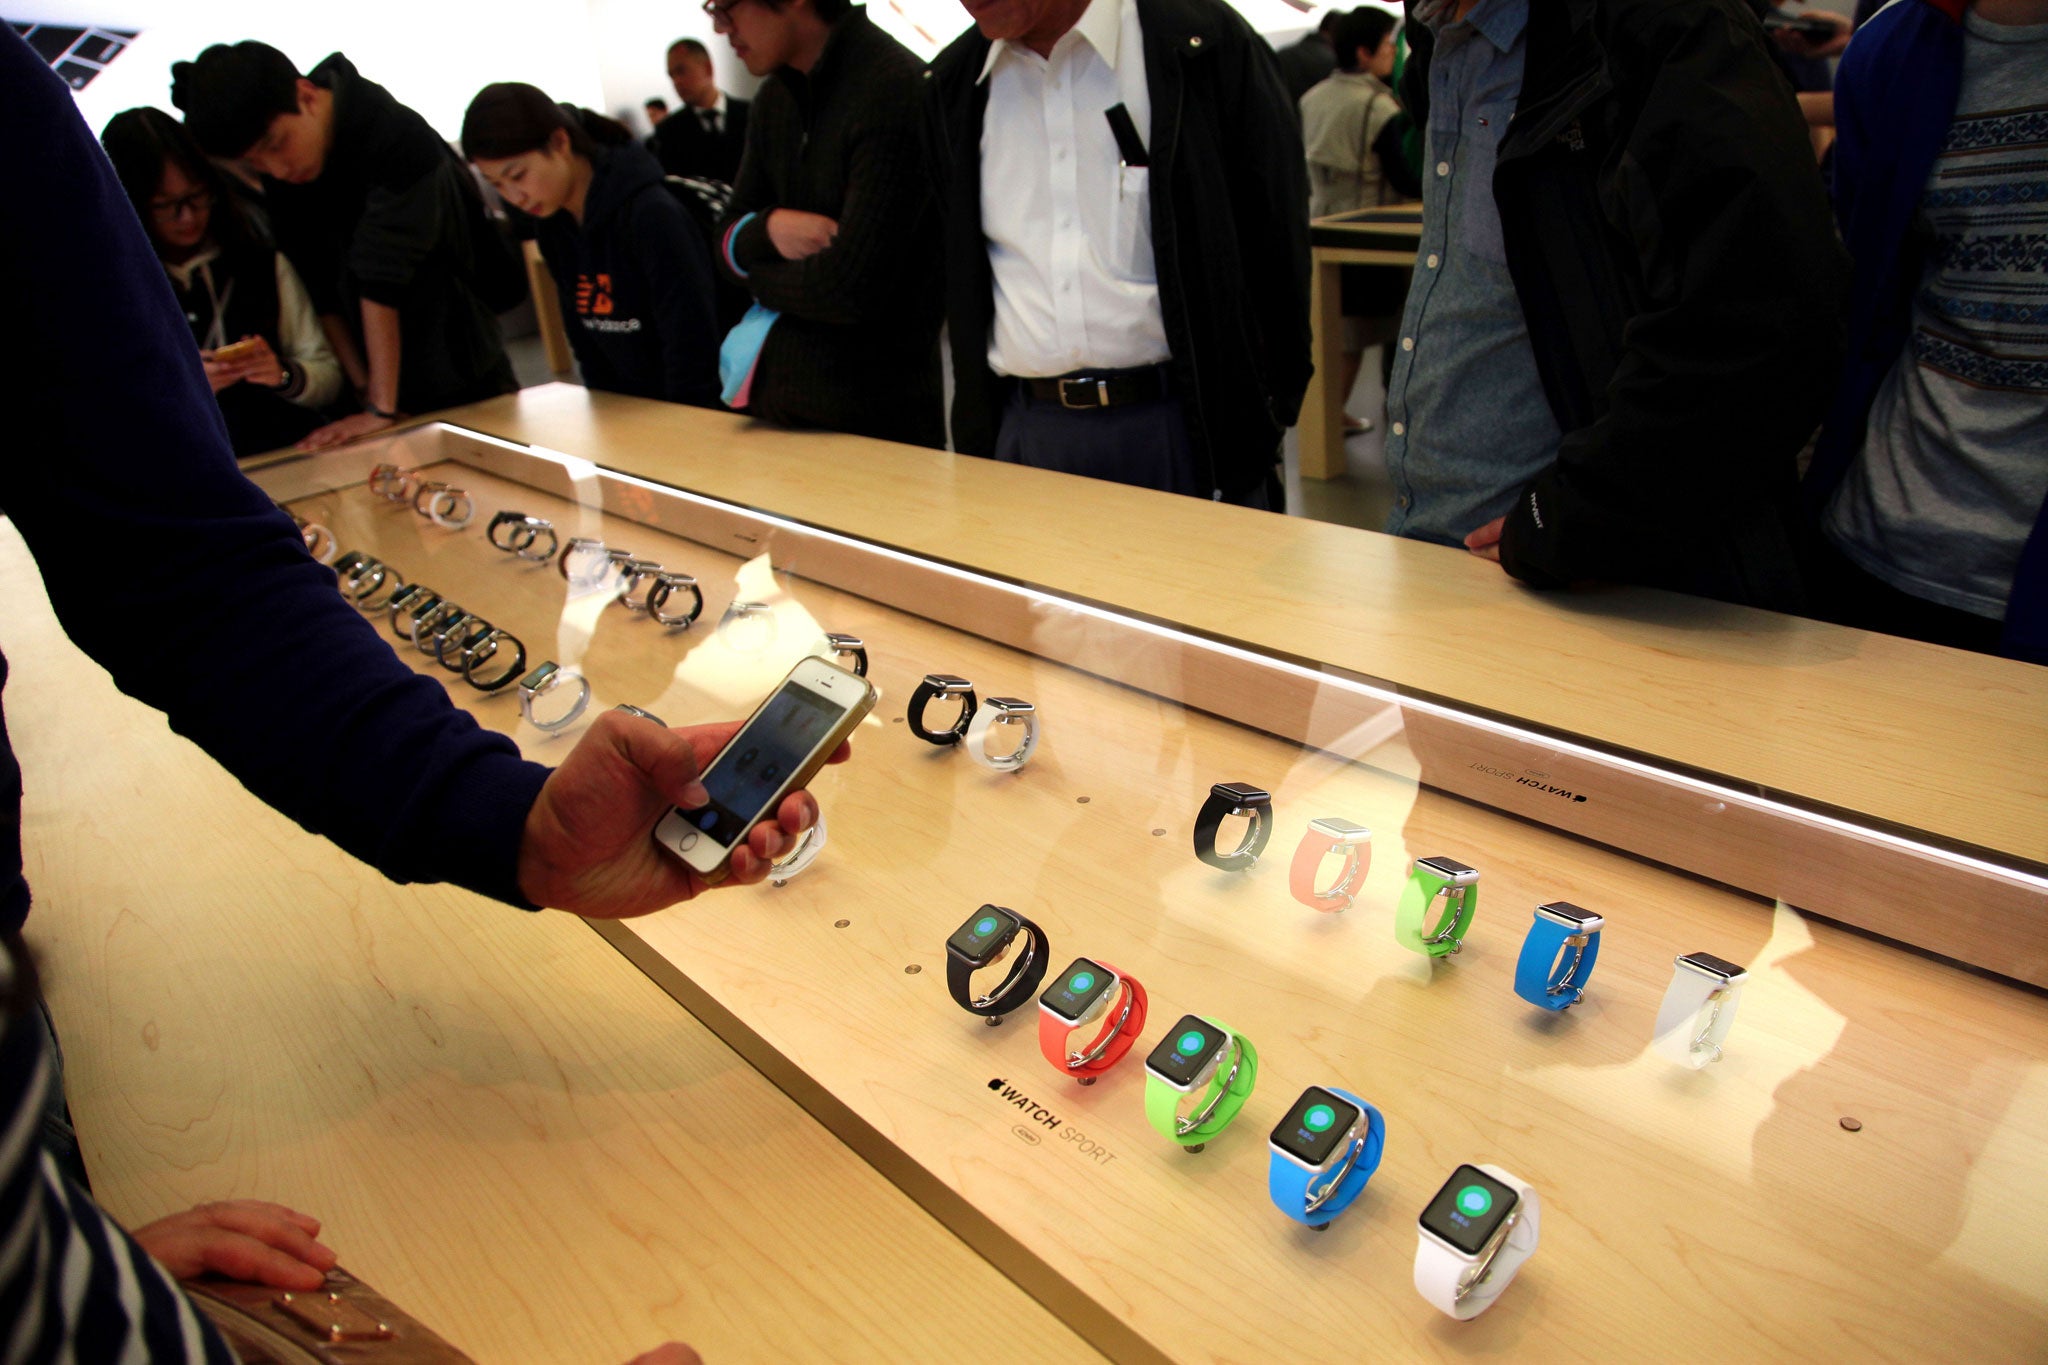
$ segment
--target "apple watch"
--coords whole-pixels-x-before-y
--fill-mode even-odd
[[[1148,1000],[1142,984],[1103,961],[1077,957],[1040,996],[1039,1036],[1042,1055],[1058,1070],[1088,1086],[1122,1059],[1143,1029]],[[1071,1035],[1099,1021],[1101,1026],[1090,1041],[1078,1051],[1070,1050]]]
[[[1246,1037],[1216,1020],[1191,1014],[1183,1016],[1146,1058],[1146,1114],[1153,1127],[1192,1154],[1198,1152],[1234,1120],[1255,1087],[1258,1068],[1257,1051]],[[1191,1109],[1182,1112],[1190,1097],[1200,1097]]]
[[[390,596],[405,587],[405,580],[396,570],[380,561],[373,560],[365,568],[353,597],[355,605],[362,611],[373,612],[385,609]]]
[[[580,717],[589,703],[591,691],[587,680],[575,670],[563,668],[553,661],[547,661],[518,680],[521,710],[528,722],[545,731],[554,732],[564,729]],[[574,695],[566,710],[543,717],[537,706],[541,699],[565,688],[573,689]],[[548,709],[552,712],[559,702],[553,702]]]
[[[1035,746],[1039,732],[1035,709],[1031,703],[1019,699],[991,697],[977,709],[965,732],[963,746],[970,757],[980,764],[998,772],[1012,772],[1021,769],[1028,760]],[[999,726],[1022,726],[1021,735],[1014,747],[1005,753],[991,754],[988,748],[988,738],[993,728]]]
[[[697,580],[691,575],[663,570],[657,573],[647,592],[645,602],[648,613],[661,625],[674,629],[688,628],[700,617],[704,606],[704,598]],[[691,604],[685,609],[673,611],[668,609],[668,600],[678,592],[686,592]]]
[[[1690,1069],[1700,1069],[1721,1058],[1725,1040],[1732,1027],[1748,973],[1745,968],[1710,953],[1694,952],[1676,957],[1674,973],[1656,1019],[1653,1046],[1661,1055]]]
[[[1270,793],[1245,783],[1227,782],[1215,784],[1198,814],[1193,834],[1194,850],[1202,862],[1224,870],[1242,870],[1252,867],[1270,839],[1272,818]],[[1215,838],[1225,818],[1236,815],[1248,816],[1251,823],[1237,848],[1229,853],[1218,851]]]
[[[409,501],[412,508],[419,516],[431,517],[430,507],[432,499],[442,491],[451,487],[446,482],[415,478],[410,485]]]
[[[919,684],[910,697],[907,719],[912,732],[920,739],[930,744],[943,747],[958,744],[973,720],[977,705],[973,684],[966,679],[950,675],[929,674]],[[949,727],[943,730],[934,730],[927,727],[924,719],[929,702],[941,697],[958,699],[961,709]]]
[[[1402,946],[1438,959],[1458,952],[1476,909],[1479,871],[1448,857],[1426,857],[1415,859],[1396,911],[1395,937]],[[1425,916],[1440,897],[1444,905],[1440,915],[1425,929]]]
[[[1043,982],[1049,963],[1049,938],[1039,926],[1010,909],[986,903],[957,928],[946,942],[948,990],[957,1005],[995,1025],[1007,1014],[1028,1002]],[[977,996],[970,985],[972,976],[1004,959],[1022,936],[1022,945],[999,984]]]
[[[297,527],[302,541],[308,552],[318,563],[329,563],[338,551],[338,544],[332,532],[324,525],[299,517],[295,514],[290,514]]]
[[[1377,1108],[1349,1091],[1312,1085],[1303,1091],[1271,1134],[1268,1179],[1269,1194],[1276,1207],[1299,1222],[1321,1231],[1356,1200],[1382,1161],[1386,1135],[1385,1119]]]
[[[380,463],[373,466],[366,485],[373,494],[394,501],[401,501],[409,495],[414,472],[392,463]]]
[[[1326,817],[1311,821],[1296,849],[1290,866],[1289,891],[1303,904],[1323,912],[1343,911],[1353,904],[1356,893],[1368,873],[1371,857],[1371,829],[1340,818]],[[1324,857],[1333,852],[1341,852],[1346,859],[1335,881],[1326,889],[1317,889],[1317,878]]]
[[[345,580],[362,565],[368,562],[369,556],[359,551],[349,551],[338,556],[329,566],[337,575],[338,585]]]
[[[778,635],[778,623],[774,611],[768,604],[748,601],[735,601],[724,611],[717,629],[720,637],[731,648],[740,653],[757,653],[766,648]]]
[[[828,632],[825,637],[828,648],[832,651],[834,660],[846,660],[845,666],[857,676],[866,678],[869,665],[867,650],[862,639],[854,635],[832,632]]]
[[[1535,1189],[1497,1165],[1460,1165],[1428,1204],[1420,1217],[1418,1247],[1414,1265],[1414,1286],[1428,1302],[1455,1319],[1468,1320],[1484,1312],[1505,1289],[1538,1245],[1540,1202]]]
[[[1560,901],[1536,906],[1534,921],[1524,941],[1517,964],[1514,989],[1522,999],[1546,1009],[1560,1011],[1579,1003],[1598,957],[1605,918],[1566,902]]]
[[[612,708],[616,711],[649,721],[665,729],[669,728],[664,720],[650,711],[629,703],[618,703]]]
[[[493,624],[474,614],[464,614],[459,618],[445,623],[435,630],[431,641],[433,658],[444,668],[459,673],[463,665],[465,652],[496,628]]]
[[[398,639],[410,641],[411,635],[412,613],[416,608],[422,611],[428,610],[442,601],[439,594],[421,584],[410,584],[394,592],[386,604],[386,610],[391,631]]]
[[[422,611],[416,611],[410,614],[410,641],[420,653],[432,654],[434,633],[445,624],[468,614],[465,609],[444,597]]]
[[[629,611],[641,614],[650,612],[649,602],[659,577],[665,571],[659,563],[650,560],[630,558],[615,560],[620,578],[617,600]]]
[[[473,499],[465,490],[443,484],[428,501],[428,517],[437,525],[447,529],[461,529],[467,527],[474,518],[475,506]]]
[[[795,846],[786,854],[771,863],[768,878],[772,886],[780,887],[799,875],[815,862],[827,842],[827,832],[824,811],[820,808],[816,821],[801,833]]]
[[[609,566],[609,550],[601,539],[589,537],[571,537],[562,548],[556,560],[558,570],[564,580],[578,586],[588,586],[598,581]]]
[[[480,690],[489,693],[497,692],[519,678],[525,670],[526,654],[523,642],[509,632],[497,628],[488,634],[465,654],[462,674],[466,682]]]

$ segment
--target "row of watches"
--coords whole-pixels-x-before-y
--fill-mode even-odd
[[[386,613],[393,633],[485,693],[496,693],[520,678],[526,667],[526,647],[519,639],[422,584],[406,582],[400,571],[366,554],[352,551],[335,559],[334,566],[340,591],[364,613]]]
[[[382,462],[373,467],[367,484],[371,492],[389,501],[409,505],[418,514],[447,529],[461,529],[469,525],[475,515],[475,502],[465,489],[444,482],[425,479],[420,471]]]
[[[1459,1165],[1421,1213],[1413,1282],[1429,1302],[1456,1319],[1474,1318],[1498,1297],[1538,1245],[1540,1201],[1534,1188],[1497,1165]],[[1378,1108],[1346,1088],[1313,1085],[1301,1092],[1269,1135],[1268,1196],[1281,1213],[1313,1229],[1324,1230],[1357,1200],[1381,1164],[1387,1140],[1387,1120]],[[1247,1036],[1211,1016],[1185,1014],[1146,1057],[1145,1113],[1154,1129],[1189,1153],[1199,1153],[1237,1118],[1256,1088],[1259,1053]],[[1088,1086],[1129,1054],[1143,1029],[1148,1011],[1147,991],[1135,977],[1100,959],[1077,958],[1038,995],[1040,1052],[1063,1075]],[[948,989],[957,1005],[993,1024],[1029,999],[1045,981],[1050,940],[1038,925],[1004,907],[984,904],[947,939]],[[974,991],[972,977],[1006,956],[1018,948],[1002,981],[983,995]]]
[[[1747,977],[1746,969],[1710,952],[1680,954],[1653,1031],[1653,1046],[1658,1053],[1689,1069],[1700,1069],[1721,1057]],[[1551,1011],[1567,1010],[1583,998],[1600,953],[1605,917],[1563,900],[1537,905],[1517,961],[1514,990],[1525,1001]],[[1414,859],[1395,911],[1394,936],[1403,947],[1439,960],[1459,953],[1477,912],[1480,875],[1477,869],[1447,856]],[[1370,864],[1372,830],[1337,817],[1312,820],[1296,848],[1290,868],[1290,890],[1296,899],[1321,911],[1349,908]],[[1268,843],[1273,822],[1271,794],[1248,783],[1216,783],[1198,814],[1194,832],[1195,853],[1207,864],[1235,872],[1250,868]],[[1246,832],[1232,851],[1219,851],[1216,839],[1223,821],[1235,815],[1248,818]],[[1328,888],[1319,885],[1320,866],[1331,853],[1343,854],[1344,863]]]
[[[946,674],[929,674],[916,686],[909,701],[907,721],[915,737],[937,747],[961,747],[976,763],[998,772],[1016,772],[1027,763],[1039,740],[1038,711],[1030,701],[1012,697],[992,697],[981,703],[973,683],[964,678]],[[929,711],[937,702],[942,712],[949,706],[956,707],[951,721],[942,725],[931,722]],[[992,742],[998,731],[1015,736],[1004,745]]]

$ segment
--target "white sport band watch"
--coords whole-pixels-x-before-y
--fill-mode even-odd
[[[977,763],[999,772],[1012,772],[1022,768],[1033,753],[1039,733],[1035,707],[1029,702],[1014,698],[990,697],[976,709],[962,741],[967,752]],[[1022,726],[1021,736],[1014,748],[1004,754],[989,753],[988,743],[992,730],[998,727]]]
[[[1413,1272],[1415,1287],[1422,1297],[1445,1314],[1462,1321],[1477,1317],[1494,1303],[1539,1245],[1540,1201],[1534,1188],[1497,1165],[1461,1165],[1423,1211]]]
[[[1657,1017],[1652,1045],[1660,1055],[1690,1069],[1699,1070],[1722,1057],[1723,1045],[1733,1025],[1747,973],[1745,968],[1709,953],[1696,952],[1676,957],[1674,973]]]

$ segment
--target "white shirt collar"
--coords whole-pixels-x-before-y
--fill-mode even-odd
[[[717,98],[713,105],[699,108],[695,111],[700,116],[705,113],[713,113],[723,119],[727,112],[728,104],[728,96],[721,88],[717,93]]]
[[[1092,0],[1070,32],[1093,47],[1111,72],[1116,71],[1120,46],[1122,0]],[[976,83],[986,81],[999,60],[1012,46],[1009,40],[994,40]]]

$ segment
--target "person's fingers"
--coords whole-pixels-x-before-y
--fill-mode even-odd
[[[807,790],[799,790],[784,798],[777,811],[776,818],[782,830],[792,836],[796,836],[815,825],[820,817],[820,811],[815,799]]]
[[[626,1365],[702,1365],[701,1357],[690,1346],[677,1342],[668,1342],[638,1356]]]
[[[228,1201],[199,1207],[213,1225],[263,1243],[322,1271],[333,1267],[339,1259],[332,1250],[317,1241],[289,1216],[291,1211],[259,1201]]]
[[[827,760],[827,765],[843,763],[849,760],[851,756],[852,747],[850,739],[842,742]]]
[[[308,1291],[318,1289],[325,1281],[325,1271],[251,1236],[222,1229],[204,1233],[200,1250],[203,1269],[243,1282],[260,1284],[281,1289]]]
[[[299,1212],[287,1206],[268,1201],[248,1199],[217,1201],[223,1204],[236,1205],[290,1221],[311,1237],[317,1237],[322,1227],[320,1220],[310,1215]]]
[[[702,768],[737,729],[737,725],[672,730],[648,725],[617,712],[608,712],[592,725],[590,738],[610,745],[640,771],[663,798],[687,809],[706,805],[710,796],[699,779]]]

